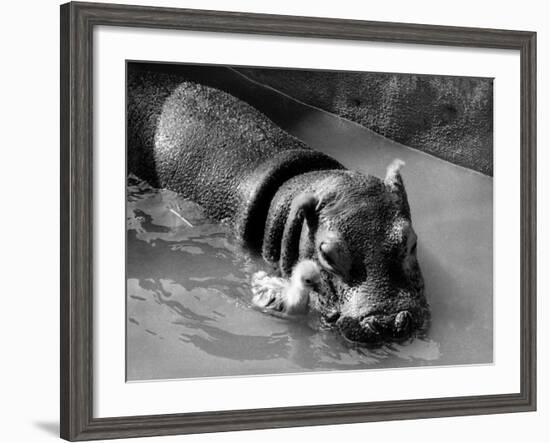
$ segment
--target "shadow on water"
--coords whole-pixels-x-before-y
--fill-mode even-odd
[[[128,380],[257,374],[481,363],[490,363],[493,358],[492,327],[492,179],[434,158],[388,140],[356,124],[299,103],[272,90],[250,83],[236,72],[224,77],[219,70],[209,81],[258,107],[275,122],[314,148],[332,156],[348,167],[379,176],[384,174],[386,166],[396,157],[407,162],[403,171],[413,215],[413,222],[419,238],[419,257],[426,283],[426,292],[432,308],[432,324],[426,336],[376,349],[357,348],[346,343],[338,334],[321,329],[315,316],[302,323],[265,315],[251,307],[250,279],[253,273],[266,267],[263,263],[240,252],[225,226],[207,221],[200,208],[168,191],[156,190],[131,175],[128,180],[127,219],[127,357]],[[199,78],[205,72],[197,68],[193,74]]]
[[[249,360],[252,354],[255,360],[267,360],[279,358],[287,358],[289,351],[289,337],[281,334],[274,334],[270,336],[257,335],[257,336],[230,333],[220,328],[204,324],[198,325],[188,325],[188,329],[197,329],[201,334],[180,333],[180,341],[191,344],[211,355],[240,361]]]
[[[430,298],[435,320],[427,338],[375,349],[357,348],[347,343],[337,334],[320,328],[318,320],[313,313],[306,321],[297,321],[268,316],[252,308],[249,282],[252,274],[265,265],[244,254],[236,247],[224,226],[210,223],[202,217],[199,208],[168,191],[147,189],[139,194],[132,188],[132,199],[128,204],[128,254],[127,277],[129,380],[143,379],[309,371],[340,370],[444,364],[463,361],[465,344],[472,340],[478,331],[471,327],[476,318],[474,306],[468,304],[470,299],[460,300],[461,285],[429,249],[420,251],[430,294],[440,294]],[[192,228],[182,223],[171,211],[175,207],[194,222]],[[443,341],[454,350],[448,356],[439,348]]]
[[[336,370],[359,368],[364,368],[364,362],[359,361],[349,364],[339,364],[340,355],[328,342],[316,340],[320,334],[332,334],[332,332],[322,331],[300,321],[284,320],[278,320],[284,323],[284,331],[266,335],[247,335],[230,333],[222,328],[202,322],[187,325],[190,332],[180,334],[179,340],[186,345],[190,344],[213,356],[239,361],[284,359],[292,363],[301,369],[312,370],[320,369],[325,370],[331,369]],[[357,355],[365,357],[367,355],[363,349],[356,350]],[[334,361],[326,361],[325,356]]]

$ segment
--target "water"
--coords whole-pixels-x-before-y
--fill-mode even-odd
[[[265,265],[240,252],[224,225],[209,222],[203,215],[201,208],[170,191],[153,189],[133,176],[128,177],[127,235],[127,380],[138,380],[319,371],[484,363],[493,362],[492,249],[492,179],[392,142],[354,123],[298,103],[292,103],[299,117],[279,124],[314,148],[332,155],[346,166],[383,177],[387,165],[395,158],[402,158],[407,164],[402,171],[408,192],[414,227],[419,237],[418,255],[426,283],[426,294],[432,309],[432,325],[426,337],[373,350],[351,346],[333,332],[320,329],[314,314],[304,321],[282,319],[264,314],[251,306],[250,276]]]

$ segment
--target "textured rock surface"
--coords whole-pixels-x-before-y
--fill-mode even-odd
[[[249,78],[272,87],[301,101],[339,115],[356,122],[388,138],[454,163],[489,175],[493,175],[493,94],[492,79],[480,78],[374,73],[333,72],[246,68],[237,69]]]

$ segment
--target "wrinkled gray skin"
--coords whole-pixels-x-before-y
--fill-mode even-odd
[[[416,256],[416,235],[412,227],[408,202],[398,164],[391,165],[384,180],[345,169],[335,160],[308,147],[276,126],[262,114],[247,104],[219,90],[187,82],[175,76],[153,73],[128,72],[128,162],[130,171],[159,187],[171,189],[202,205],[211,218],[228,222],[245,249],[260,254],[284,276],[289,276],[294,265],[301,259],[309,258],[317,261],[322,269],[321,287],[321,311],[325,324],[335,328],[348,340],[366,345],[407,338],[424,329],[429,318],[429,309],[424,296],[423,280]]]

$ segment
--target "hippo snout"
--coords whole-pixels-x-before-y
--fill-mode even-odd
[[[346,316],[340,317],[336,323],[336,326],[344,337],[351,342],[369,345],[377,345],[387,341],[404,340],[410,337],[413,332],[416,328],[416,322],[412,313],[407,310],[403,310],[394,315],[371,315],[361,318],[357,318]]]

